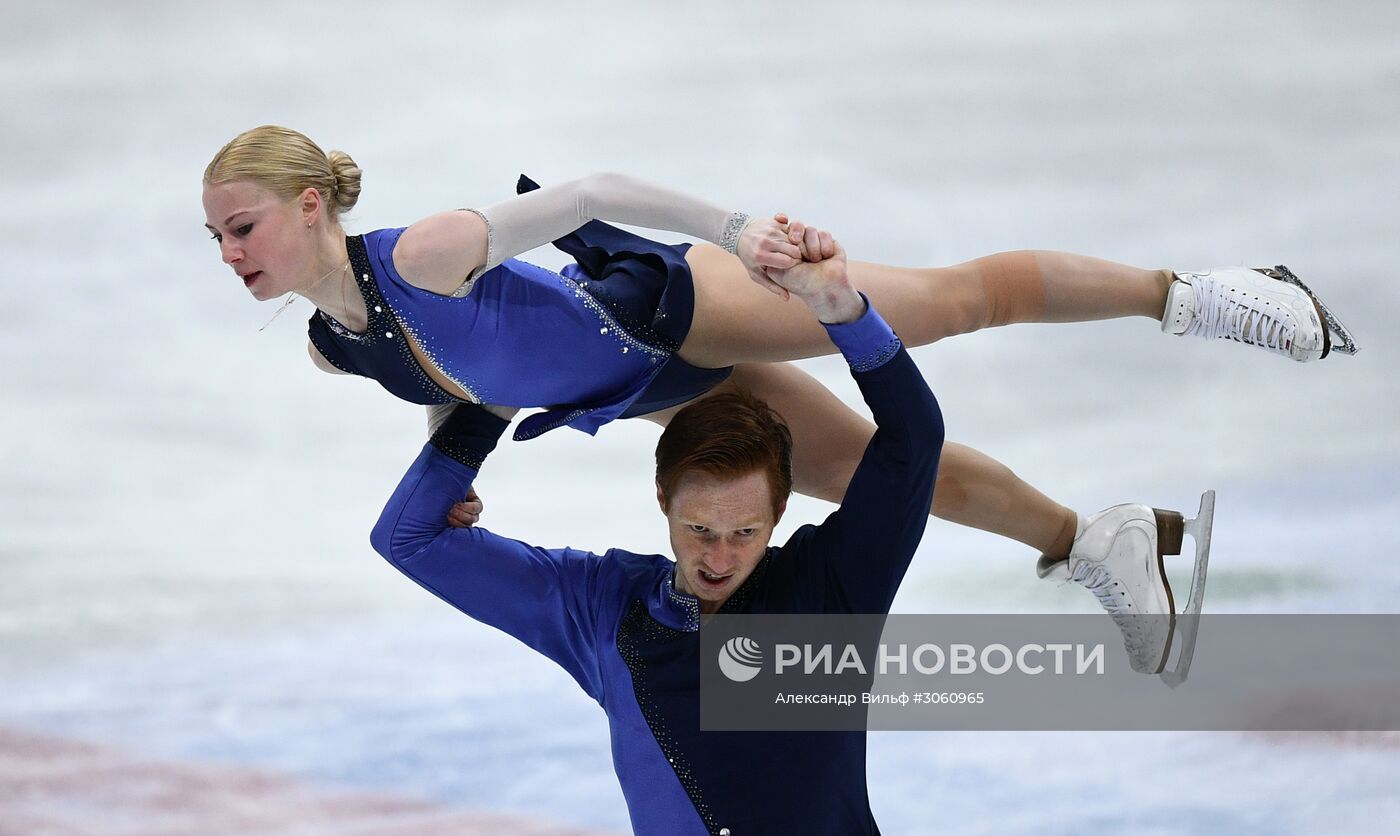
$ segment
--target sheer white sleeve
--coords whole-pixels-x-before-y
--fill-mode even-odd
[[[471,210],[483,218],[488,228],[487,263],[472,273],[473,278],[508,259],[563,236],[594,219],[681,233],[717,244],[733,252],[748,215],[732,212],[697,198],[621,174],[600,173],[555,186],[544,187],[479,210]]]

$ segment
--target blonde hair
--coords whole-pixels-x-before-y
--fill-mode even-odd
[[[280,126],[265,125],[241,133],[222,148],[205,169],[203,181],[207,186],[236,181],[251,181],[288,200],[296,198],[307,188],[314,188],[319,192],[333,220],[356,205],[361,189],[361,171],[349,154],[334,149],[328,154],[303,134]]]

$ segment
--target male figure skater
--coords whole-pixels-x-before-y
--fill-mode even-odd
[[[657,444],[657,497],[668,522],[675,559],[611,549],[600,555],[568,549],[545,549],[458,524],[473,521],[460,505],[507,422],[474,405],[460,405],[435,433],[394,492],[372,534],[373,546],[395,566],[453,606],[520,639],[563,666],[608,714],[615,765],[635,831],[641,834],[879,833],[867,802],[864,732],[702,733],[699,728],[699,636],[701,616],[713,613],[886,613],[925,528],[944,433],[938,403],[892,330],[847,281],[845,253],[825,235],[820,243],[827,258],[773,274],[776,281],[809,305],[847,361],[878,426],[840,506],[823,524],[802,526],[781,548],[768,545],[791,489],[791,439],[782,420],[761,402],[737,392],[707,398],[678,413]]]

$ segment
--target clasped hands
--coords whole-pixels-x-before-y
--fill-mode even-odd
[[[786,300],[793,294],[805,301],[823,322],[845,322],[859,316],[864,306],[848,279],[846,252],[830,233],[791,219],[785,213],[778,213],[771,219],[756,219],[747,225],[739,239],[737,251],[750,276],[756,283]]]
[[[859,316],[865,306],[849,283],[845,251],[829,232],[790,219],[786,214],[778,213],[771,219],[756,219],[746,226],[738,242],[738,253],[754,282],[785,299],[795,294],[807,303],[823,322],[849,321]],[[473,487],[464,500],[450,507],[447,517],[447,524],[455,528],[469,528],[479,522],[485,505]]]

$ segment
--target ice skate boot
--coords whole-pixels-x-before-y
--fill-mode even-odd
[[[1163,674],[1178,626],[1175,605],[1163,562],[1164,555],[1180,553],[1184,534],[1191,534],[1196,546],[1196,561],[1186,614],[1191,616],[1180,639],[1177,665],[1162,676],[1173,687],[1184,680],[1193,654],[1209,552],[1209,533],[1213,521],[1214,491],[1204,494],[1197,518],[1187,521],[1178,513],[1132,504],[1116,506],[1081,521],[1068,559],[1043,556],[1036,566],[1039,577],[1080,583],[1092,592],[1120,629],[1132,668],[1137,672]]]
[[[1157,515],[1162,514],[1145,505],[1118,505],[1081,521],[1068,559],[1057,559],[1043,555],[1036,567],[1039,577],[1079,583],[1091,591],[1120,628],[1133,670],[1143,673],[1160,673],[1169,651],[1175,619],[1174,602],[1161,560],[1163,553],[1178,553],[1180,544],[1170,542]]]
[[[1227,267],[1198,272],[1176,272],[1177,280],[1170,285],[1162,323],[1163,333],[1200,336],[1211,339],[1232,339],[1304,362],[1324,358],[1333,350],[1352,355],[1357,349],[1349,332],[1307,286],[1283,265],[1270,269]]]

